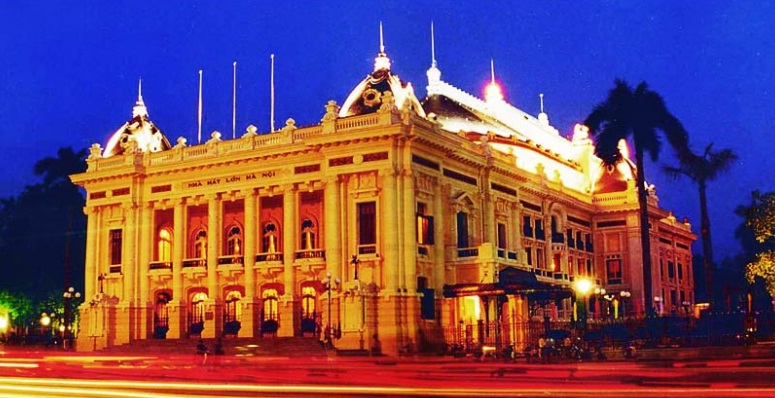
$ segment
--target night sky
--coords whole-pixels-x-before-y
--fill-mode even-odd
[[[140,77],[150,117],[173,143],[181,135],[196,144],[198,69],[204,70],[203,142],[214,129],[232,137],[232,62],[237,61],[237,137],[252,123],[265,133],[270,127],[270,54],[275,54],[276,127],[292,116],[300,126],[318,123],[330,98],[341,104],[353,87],[370,71],[379,48],[379,21],[383,22],[386,51],[393,63],[393,71],[414,85],[418,98],[425,96],[426,75],[431,60],[430,23],[435,23],[436,55],[443,80],[479,97],[490,76],[490,58],[494,59],[496,79],[502,83],[507,101],[533,115],[539,113],[539,93],[543,93],[550,121],[566,137],[607,94],[615,78],[622,78],[634,85],[645,79],[690,132],[693,148],[699,152],[712,141],[717,149],[731,148],[740,155],[739,163],[708,188],[716,259],[740,251],[732,233],[741,220],[732,213],[737,205],[749,202],[751,190],[774,190],[770,110],[775,109],[773,87],[775,4],[753,1],[423,1],[72,1],[1,0],[0,9],[0,133],[4,156],[0,157],[0,198],[14,195],[35,179],[31,168],[37,159],[54,155],[60,146],[83,148],[97,142],[104,146],[111,133],[130,118]],[[688,182],[669,182],[655,164],[646,165],[647,180],[656,184],[661,206],[674,211],[679,220],[688,217],[696,233],[700,230],[696,188]],[[677,163],[666,145],[659,163]],[[699,240],[693,250],[700,252]]]

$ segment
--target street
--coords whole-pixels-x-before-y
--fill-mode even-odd
[[[719,397],[744,396],[775,396],[775,360],[758,359],[625,362],[621,361],[546,364],[506,363],[495,359],[483,362],[467,359],[437,358],[352,358],[338,357],[301,359],[297,358],[220,356],[205,357],[193,355],[167,356],[105,356],[71,353],[7,351],[0,359],[0,395],[7,397],[47,396],[52,397],[174,397],[315,396],[488,396],[492,397],[535,396],[634,396],[643,397],[686,396]]]

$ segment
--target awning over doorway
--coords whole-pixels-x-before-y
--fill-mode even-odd
[[[522,294],[527,295],[529,299],[536,300],[540,300],[561,299],[571,297],[572,293],[570,287],[559,286],[539,281],[533,273],[526,270],[519,269],[514,267],[507,267],[500,271],[497,283],[463,283],[451,285],[444,285],[443,290],[443,294],[445,298],[474,295],[486,296],[493,295],[509,295]]]

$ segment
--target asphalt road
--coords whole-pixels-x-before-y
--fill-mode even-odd
[[[205,362],[201,356],[96,356],[73,353],[32,353],[15,351],[0,355],[0,397],[243,397],[250,396],[305,397],[328,396],[344,397],[413,396],[530,397],[534,396],[663,397],[775,397],[775,359],[698,360],[630,362],[618,361],[545,364],[508,363],[493,360],[482,362],[469,359],[433,358],[388,359],[382,358],[345,358],[341,357],[300,359],[263,357],[209,356]]]

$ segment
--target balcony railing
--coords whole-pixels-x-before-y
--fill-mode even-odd
[[[263,253],[258,253],[255,258],[256,263],[257,262],[279,262],[283,261],[283,253],[273,252],[267,252]]]
[[[171,270],[172,268],[172,263],[168,261],[154,261],[149,264],[149,269],[152,270],[162,270],[166,269]]]
[[[122,268],[121,265],[114,265],[109,267],[109,272],[112,273],[120,273],[122,272]]]
[[[182,262],[182,267],[184,268],[205,267],[206,267],[206,260],[203,258],[197,258],[195,259],[184,259]]]
[[[325,259],[325,250],[319,249],[314,249],[310,250],[306,250],[296,251],[295,256],[296,259]]]
[[[365,245],[358,245],[358,254],[362,255],[367,254],[376,254],[376,244],[367,244]]]
[[[457,253],[458,258],[477,257],[478,255],[478,248],[476,247],[471,247],[469,248],[458,248]]]
[[[241,255],[225,255],[223,256],[219,256],[218,259],[218,265],[240,265],[240,267],[243,263],[243,256]]]

